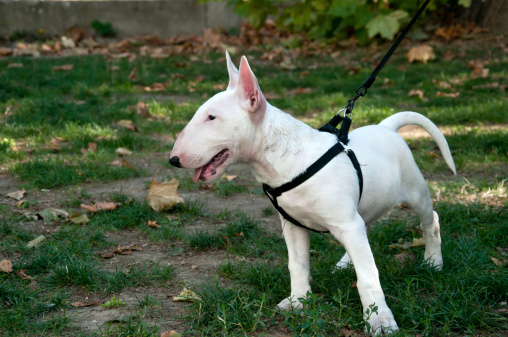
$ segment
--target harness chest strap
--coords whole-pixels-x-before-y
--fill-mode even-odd
[[[305,171],[296,177],[291,181],[276,188],[273,188],[263,183],[263,190],[279,213],[283,216],[283,218],[300,227],[319,233],[326,233],[330,231],[320,231],[309,228],[300,223],[284,211],[279,205],[277,199],[283,193],[288,191],[298,186],[310,178],[341,152],[345,151],[352,163],[357,173],[359,182],[359,198],[361,198],[363,187],[363,178],[360,166],[354,153],[346,144],[346,147],[339,141],[334,145]]]

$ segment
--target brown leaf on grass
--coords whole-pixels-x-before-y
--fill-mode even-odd
[[[162,226],[160,225],[156,223],[158,222],[149,220],[147,224],[149,226],[147,227],[155,228],[159,228]]]
[[[491,258],[491,259],[497,266],[504,267],[508,265],[508,260],[503,260],[505,259],[500,260],[496,258],[492,257]]]
[[[132,251],[142,251],[142,247],[138,245],[134,244],[127,246],[119,246],[111,251],[114,253],[124,255],[131,255],[132,253]]]
[[[502,84],[502,85],[498,82],[492,82],[494,83],[490,83],[479,85],[473,86],[473,89],[488,88],[498,88],[503,94],[506,90],[507,87],[508,89],[508,85],[506,84]]]
[[[133,154],[133,152],[125,148],[124,148],[120,147],[122,148],[118,148],[114,151],[121,157],[126,156],[129,156]]]
[[[444,59],[442,60],[450,61],[454,59],[455,58],[455,54],[452,51],[448,50],[444,52],[442,58]]]
[[[24,280],[27,280],[32,278],[32,277],[26,274],[24,269],[22,269],[20,270],[15,274]]]
[[[175,178],[168,182],[167,181],[159,184],[156,180],[157,172],[156,172],[153,178],[150,186],[148,195],[146,199],[148,203],[154,210],[159,212],[170,209],[180,203],[184,203],[184,201],[178,194],[177,189],[180,182]]]
[[[452,87],[449,82],[444,81],[432,80],[433,83],[444,89],[452,89]]]
[[[77,308],[86,307],[90,307],[99,305],[105,302],[102,300],[94,300],[96,301],[92,301],[84,303],[83,303],[79,301],[71,303],[70,305]]]
[[[420,247],[425,246],[424,238],[422,237],[420,238],[414,238],[411,244],[411,247]]]
[[[114,159],[110,164],[111,165],[116,166],[120,167],[118,166],[122,166],[122,160],[117,158],[118,159]]]
[[[76,212],[69,215],[69,220],[75,224],[83,224],[89,222],[89,219],[87,215],[85,214],[81,214]]]
[[[9,56],[13,54],[13,49],[5,47],[0,47],[0,57],[2,57]]]
[[[199,296],[196,293],[189,289],[185,288],[184,288],[181,293],[177,296],[174,296],[173,299],[174,302],[196,302],[200,300]]]
[[[281,98],[282,97],[278,94],[277,94],[270,92],[264,92],[263,95],[267,101],[268,100],[269,100]]]
[[[113,253],[109,252],[103,252],[102,254],[101,252],[101,257],[105,259],[109,259],[114,258],[115,255]]]
[[[21,63],[9,63],[7,67],[8,68],[22,68],[25,66]]]
[[[128,130],[135,131],[139,131],[139,129],[135,126],[131,120],[127,120],[123,119],[125,120],[120,120],[116,122],[117,125],[124,128]]]
[[[411,89],[409,93],[408,94],[409,97],[416,96],[417,96],[423,101],[428,101],[428,98],[425,98],[424,95],[424,91],[419,89]]]
[[[222,83],[220,84],[216,84],[212,85],[212,88],[215,90],[219,90],[224,91],[226,88],[226,84]]]
[[[437,91],[436,93],[436,97],[444,97],[453,98],[457,98],[460,94],[459,92],[445,93],[446,92]]]
[[[410,63],[417,61],[423,62],[425,64],[429,61],[431,61],[435,59],[435,55],[434,51],[432,47],[428,45],[420,45],[411,48],[406,55],[406,57]]]
[[[0,261],[0,270],[7,273],[11,273],[13,270],[13,265],[11,261],[9,260],[3,259],[5,260]]]
[[[82,208],[91,212],[104,211],[108,211],[113,210],[116,208],[116,204],[112,202],[107,202],[103,203],[98,203],[90,205],[82,204],[81,203],[81,208]]]
[[[317,90],[314,88],[296,88],[294,89],[288,90],[288,93],[292,95],[303,94],[307,93],[311,93]]]
[[[237,179],[237,176],[235,175],[226,175],[224,176],[227,181],[229,182],[233,181]]]
[[[124,158],[121,158],[121,166],[125,167],[129,169],[134,170],[134,168],[131,163]]]
[[[460,38],[462,36],[463,30],[461,25],[459,24],[455,24],[457,25],[453,25],[446,27],[441,27],[436,30],[434,34],[439,37],[441,37],[447,40],[451,40]]]
[[[351,288],[357,288],[357,280],[353,281],[353,282],[351,286]]]
[[[222,48],[221,34],[216,31],[215,31],[210,28],[204,28],[203,35],[203,44],[206,46],[213,48]]]
[[[145,86],[143,89],[148,92],[159,92],[164,91],[166,87],[172,84],[172,80],[170,79],[169,78],[166,82],[162,83],[154,83],[150,86]]]
[[[8,193],[7,196],[18,201],[20,201],[23,197],[26,192],[23,188],[23,190],[19,190],[15,192]]]
[[[136,104],[135,108],[138,115],[142,117],[150,117],[149,110],[149,105],[150,104],[140,101]]]
[[[394,256],[394,257],[396,261],[402,264],[405,263],[406,259],[410,261],[413,261],[415,257],[413,253],[409,251],[398,254]]]
[[[181,337],[182,335],[174,330],[172,330],[168,332],[162,332],[160,335],[160,337]]]
[[[489,73],[490,70],[488,68],[484,68],[484,65],[482,61],[477,60],[473,60],[468,62],[468,67],[472,69],[472,70],[471,74],[472,78],[484,78],[488,77]]]
[[[57,71],[61,70],[62,71],[69,71],[73,69],[74,65],[70,64],[66,64],[58,66],[54,66],[53,65],[52,70]]]
[[[88,151],[92,152],[96,152],[97,150],[97,144],[92,142],[89,142],[87,145]]]
[[[134,67],[131,71],[129,75],[128,74],[128,79],[134,81],[138,80],[138,68],[136,67]]]

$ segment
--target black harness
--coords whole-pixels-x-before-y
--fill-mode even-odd
[[[333,146],[324,154],[303,172],[292,180],[278,187],[273,188],[266,184],[263,184],[263,190],[282,217],[297,226],[319,233],[326,233],[330,231],[320,231],[309,228],[305,226],[292,217],[279,206],[277,199],[283,193],[288,191],[298,186],[306,181],[326,165],[341,152],[345,151],[348,156],[358,175],[359,187],[359,199],[360,201],[363,189],[363,177],[360,165],[352,149],[348,145],[348,134],[352,119],[347,116],[352,113],[355,102],[358,98],[366,95],[367,91],[374,82],[377,76],[425,8],[431,0],[426,0],[412,19],[399,36],[373,72],[365,81],[361,86],[357,88],[355,96],[349,100],[344,112],[344,116],[340,116],[340,112],[327,123],[317,130],[324,132],[328,132],[337,136],[337,143]],[[336,126],[342,122],[340,130]]]

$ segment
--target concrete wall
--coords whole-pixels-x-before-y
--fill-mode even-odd
[[[0,0],[0,36],[8,36],[16,31],[37,34],[40,28],[48,35],[63,35],[66,29],[74,25],[86,28],[90,32],[94,32],[89,23],[95,20],[103,22],[110,22],[117,33],[118,37],[124,37],[136,35],[156,35],[162,38],[178,35],[202,35],[204,27],[212,28],[223,27],[223,28],[240,27],[241,21],[240,17],[232,13],[231,9],[226,7],[224,2],[208,2],[200,5],[199,0],[149,0],[139,1],[122,0],[100,1],[52,1],[26,0],[22,1],[8,0]]]

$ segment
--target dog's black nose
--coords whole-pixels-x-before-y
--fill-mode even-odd
[[[182,167],[180,162],[180,158],[178,156],[174,156],[170,158],[169,161],[170,164],[178,168],[181,168]]]

